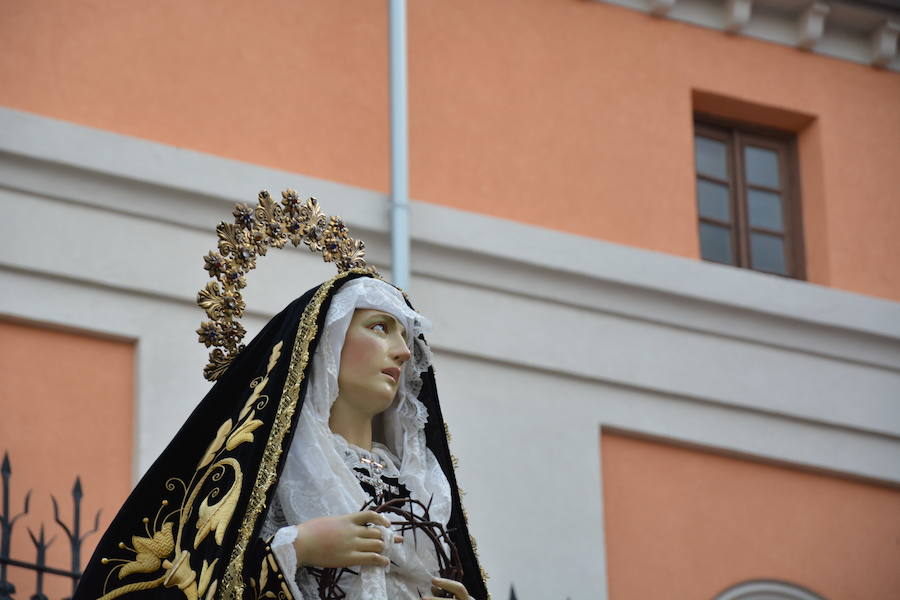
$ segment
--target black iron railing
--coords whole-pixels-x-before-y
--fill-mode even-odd
[[[73,510],[73,518],[70,526],[63,522],[59,513],[59,505],[55,497],[51,495],[55,522],[62,528],[70,546],[71,562],[69,570],[52,567],[46,564],[46,552],[56,538],[47,539],[43,523],[40,527],[37,535],[28,527],[28,533],[34,547],[35,557],[34,562],[13,558],[11,549],[13,528],[19,518],[28,514],[31,495],[30,489],[25,495],[22,511],[12,516],[10,510],[10,480],[12,471],[7,451],[5,452],[0,473],[2,477],[2,514],[0,514],[0,600],[14,600],[16,589],[8,577],[9,566],[35,571],[35,593],[30,596],[30,600],[49,600],[44,593],[44,575],[62,576],[71,579],[72,594],[81,575],[80,555],[82,543],[87,536],[97,531],[99,525],[100,511],[96,514],[93,527],[89,532],[81,533],[81,504],[83,493],[80,478],[77,476],[72,490]]]

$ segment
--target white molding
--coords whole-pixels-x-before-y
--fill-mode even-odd
[[[508,294],[521,310],[588,311],[596,316],[597,327],[620,326],[622,335],[638,336],[654,330],[668,343],[703,344],[704,336],[715,336],[720,360],[729,347],[734,360],[770,360],[776,365],[780,357],[801,356],[812,371],[821,360],[835,363],[817,383],[865,371],[870,393],[891,389],[900,373],[900,304],[763,274],[632,248],[417,202],[412,205],[414,278],[440,276],[452,285],[467,287],[469,296]],[[8,223],[28,219],[31,212],[50,211],[42,219],[52,219],[55,212],[71,220],[100,218],[102,214],[140,217],[140,221],[103,217],[116,230],[139,225],[131,236],[159,236],[176,221],[185,245],[160,249],[158,257],[169,256],[169,263],[156,262],[136,272],[125,261],[105,263],[102,269],[86,267],[90,260],[74,251],[63,255],[35,252],[10,260],[15,244],[1,258],[6,265],[59,276],[73,273],[86,282],[192,303],[200,272],[171,269],[181,256],[202,255],[212,244],[209,225],[228,213],[232,203],[251,200],[262,183],[276,189],[290,186],[325,197],[330,210],[345,215],[349,224],[367,241],[374,263],[384,269],[389,257],[387,205],[384,196],[356,188],[174,148],[4,109],[0,114],[0,129],[14,134],[0,139],[0,176],[4,186],[64,202],[74,208],[52,208],[45,202],[27,208],[17,202],[8,208]],[[817,400],[758,399],[759,390],[748,384],[740,391],[724,380],[719,384],[702,383],[692,368],[663,375],[624,371],[588,360],[584,365],[542,364],[542,368],[585,376],[641,389],[656,389],[699,400],[719,402],[888,434],[900,432],[900,421],[893,421],[892,400],[874,398],[871,410],[847,416],[817,409]],[[250,304],[259,316],[275,313],[288,299],[260,268],[254,289],[269,290]],[[108,239],[82,240],[76,232],[63,231],[56,240],[102,253]],[[4,240],[9,245],[25,234],[13,226]],[[323,275],[329,271],[307,258],[310,272]],[[79,217],[75,206],[92,207],[94,216]],[[660,368],[646,357],[640,359],[647,369]],[[130,261],[141,261],[139,248]],[[284,255],[266,261],[287,261]]]
[[[728,0],[727,9],[727,18],[725,27],[725,31],[735,34],[741,33],[750,21],[752,12],[753,0]]]
[[[798,20],[798,35],[797,46],[802,49],[807,50],[812,50],[822,37],[825,29],[825,20],[830,11],[830,7],[826,4],[822,2],[813,2],[804,11]]]
[[[677,0],[650,0],[650,7],[649,11],[653,16],[664,18],[670,13]]]
[[[429,340],[436,353],[444,414],[452,427],[474,529],[482,540],[482,556],[492,567],[494,593],[508,593],[510,580],[532,589],[534,597],[605,597],[602,496],[598,441],[600,428],[610,428],[719,452],[871,480],[900,484],[900,304],[764,274],[628,247],[415,201],[410,208],[413,239],[412,298],[436,325]],[[253,202],[259,187],[319,195],[329,213],[342,213],[356,236],[364,238],[374,263],[385,273],[389,257],[387,196],[337,183],[233,161],[0,108],[0,306],[3,315],[137,340],[135,477],[145,470],[209,386],[199,375],[206,355],[192,333],[202,318],[193,301],[206,280],[201,258],[214,244],[213,224],[229,215],[234,202]],[[291,299],[332,274],[333,267],[304,251],[272,252],[254,273],[246,295],[250,310],[245,324],[251,334]],[[549,556],[533,540],[551,537],[566,530],[568,540]],[[539,561],[573,587],[567,591],[529,567]],[[540,473],[544,486],[533,486],[533,473]],[[510,494],[528,500],[508,506]],[[552,451],[534,440],[553,439]],[[552,515],[541,510],[555,501]]]
[[[888,66],[898,54],[898,34],[900,34],[900,22],[887,21],[872,34],[872,56],[871,61],[873,65],[884,68]]]
[[[211,231],[210,218],[227,217],[234,202],[253,202],[261,184],[274,191],[293,186],[302,194],[325,198],[332,213],[341,214],[355,231],[364,231],[368,249],[374,239],[376,263],[386,265],[389,216],[384,194],[344,184],[227,159],[0,107],[0,180],[5,188],[32,192],[70,202],[206,232]],[[413,208],[415,223],[414,240],[423,251],[430,249],[489,258],[514,268],[540,270],[642,291],[648,294],[718,305],[770,317],[879,337],[895,344],[900,338],[900,304],[808,283],[636,248],[415,201]],[[859,348],[847,348],[858,360],[881,362],[879,354]],[[510,279],[495,274],[476,277],[476,282],[492,287]],[[593,300],[578,299],[567,302],[597,308]],[[900,353],[883,363],[900,369]],[[728,323],[719,323],[725,333],[731,333]]]
[[[668,10],[661,12],[654,0],[594,0],[601,3],[609,4],[711,29],[745,36],[866,65],[874,65],[900,73],[900,54],[890,51],[892,31],[890,27],[882,33],[883,23],[897,21],[898,13],[858,4],[849,0],[755,0],[746,21],[737,18],[736,8],[745,9],[744,0],[680,0],[673,2]]]

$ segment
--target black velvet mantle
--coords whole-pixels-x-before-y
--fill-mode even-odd
[[[341,274],[300,297],[272,319],[231,364],[134,489],[100,541],[75,593],[76,600],[109,600],[123,596],[136,600],[257,600],[264,598],[293,599],[266,544],[258,536],[303,406],[308,370],[332,296],[345,282],[368,274],[352,271]],[[463,582],[473,597],[485,600],[488,596],[463,514],[433,373],[431,369],[423,375],[423,387],[419,397],[428,410],[426,440],[451,484],[453,504],[448,530],[459,552],[465,574]]]

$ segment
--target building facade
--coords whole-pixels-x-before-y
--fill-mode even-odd
[[[889,2],[641,0],[422,1],[408,3],[412,298],[436,325],[431,341],[468,510],[493,597],[583,599],[692,598],[892,598],[900,594],[900,197],[900,10]],[[65,497],[77,472],[85,485],[85,515],[102,507],[101,528],[206,390],[204,349],[194,339],[202,315],[193,300],[206,279],[201,257],[215,245],[214,227],[237,202],[253,202],[259,189],[294,188],[343,216],[383,274],[390,274],[387,3],[273,2],[261,3],[0,2],[0,228],[0,407],[0,437],[13,462],[13,505],[34,487],[33,507],[13,540],[26,556],[30,544],[23,526],[51,513],[49,494]],[[287,302],[330,275],[333,268],[303,251],[272,252],[253,274],[246,294],[250,335]],[[49,552],[58,565],[68,560],[59,542]],[[31,579],[14,573],[29,596]]]

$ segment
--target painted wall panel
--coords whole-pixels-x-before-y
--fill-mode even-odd
[[[886,599],[900,595],[900,574],[894,566],[900,562],[900,490],[644,440],[604,432],[601,439],[606,539],[610,597],[621,600],[661,597],[674,600],[708,598],[743,580],[770,579],[787,581],[815,591],[827,599],[859,598]]]
[[[386,4],[379,1],[355,5],[317,0],[302,3],[274,0],[262,4],[166,1],[140,5],[94,0],[86,2],[0,3],[0,29],[5,44],[0,56],[0,81],[17,84],[0,86],[8,94],[0,104],[169,144],[382,189],[388,185]]]
[[[102,510],[100,527],[106,527],[131,489],[131,464],[133,455],[134,369],[135,347],[131,342],[0,319],[0,451],[9,453],[12,469],[10,501],[13,514],[20,512],[26,491],[33,490],[30,512],[15,524],[11,557],[30,562],[35,560],[34,548],[27,534],[29,528],[36,536],[44,523],[47,539],[56,538],[48,550],[47,564],[57,568],[70,569],[70,546],[63,532],[53,520],[51,493],[59,501],[60,517],[66,525],[72,526],[72,491],[76,476],[80,477],[84,492],[82,507],[82,535],[93,527],[95,512]],[[13,568],[10,575],[19,592],[16,597],[27,597],[34,592],[34,572]],[[70,580],[47,575],[45,592],[52,598],[71,596]],[[82,568],[102,533],[102,529],[86,539],[82,552]]]

